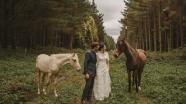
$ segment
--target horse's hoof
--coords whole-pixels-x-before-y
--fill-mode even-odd
[[[45,89],[43,89],[44,96],[45,95],[47,94]]]
[[[140,86],[138,87],[139,91],[141,91],[141,87]]]
[[[59,95],[60,94],[54,93],[55,97],[58,97]]]
[[[55,97],[58,97],[57,93],[56,95],[55,93]]]

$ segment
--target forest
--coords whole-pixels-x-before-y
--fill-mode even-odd
[[[94,41],[103,42],[107,45],[108,49],[114,48],[114,41],[105,31],[103,25],[103,14],[99,13],[94,2],[90,2],[87,0],[39,0],[35,1],[31,0],[1,0],[0,3],[0,46],[5,49],[8,48],[17,49],[15,48],[36,49],[39,47],[59,47],[71,49],[74,48],[80,48],[84,49],[89,47],[90,43]]]
[[[186,10],[186,0],[5,0],[0,0],[0,104],[82,104],[82,94],[87,80],[84,79],[88,76],[83,74],[84,70],[87,49],[89,49],[92,42],[104,42],[107,48],[109,58],[105,59],[100,58],[99,62],[103,64],[107,64],[107,69],[101,70],[100,73],[106,73],[110,78],[110,82],[111,91],[108,97],[103,100],[96,100],[92,94],[92,100],[89,104],[186,104]],[[101,5],[102,10],[105,6],[112,17],[111,20],[114,18],[121,25],[121,29],[118,29],[118,34],[109,34],[105,25],[105,17],[106,13],[102,13],[99,7]],[[129,78],[135,77],[128,74],[140,71],[135,71],[141,64],[145,64],[141,74],[141,86],[133,85],[129,93]],[[42,84],[49,89],[41,89],[41,93],[38,93],[38,81],[39,77],[37,63],[49,70],[52,66],[59,70],[47,71],[42,71],[44,77],[40,78],[44,82]],[[42,59],[48,64],[40,64],[37,59],[40,54],[46,57]],[[59,95],[55,96],[53,91],[55,83]],[[113,6],[114,2],[117,4],[124,3],[124,8],[117,5]],[[118,42],[113,39],[114,35],[119,35]],[[117,26],[113,22],[111,25],[113,31]],[[119,12],[121,18],[118,19],[115,12]],[[102,51],[104,56],[105,48],[103,44]],[[106,75],[105,74],[99,74],[103,79]],[[114,11],[118,7],[122,11]],[[122,54],[115,54],[120,50]],[[144,60],[140,57],[143,53]],[[135,91],[138,86],[139,92]],[[101,1],[102,4],[98,5],[99,1]],[[103,91],[107,87],[103,86]],[[97,68],[98,63],[94,64]],[[49,57],[59,55],[58,57]],[[135,69],[131,71],[127,69]],[[133,82],[137,82],[136,78]],[[113,7],[108,7],[109,4]],[[118,58],[113,56],[118,55]],[[44,91],[48,92],[45,95]],[[99,85],[106,85],[102,83]],[[127,60],[129,64],[127,66]]]
[[[184,44],[186,44],[186,11],[185,13],[186,7],[186,1],[184,0],[124,0],[126,7],[123,12],[123,17],[120,21],[123,26],[122,25],[122,30],[120,33],[120,37],[124,37],[128,39],[133,46],[133,47],[140,48],[151,51],[157,51],[164,52],[181,47],[184,47]]]

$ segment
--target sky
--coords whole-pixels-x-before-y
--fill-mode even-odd
[[[114,38],[115,42],[116,41],[118,37],[121,30],[121,25],[118,21],[122,18],[123,18],[122,14],[120,13],[123,11],[124,7],[124,1],[122,0],[95,0],[96,6],[97,4],[97,9],[98,9],[100,13],[104,14],[103,18],[104,24],[103,24],[105,28],[106,33]],[[88,0],[91,1],[92,3],[92,0]]]

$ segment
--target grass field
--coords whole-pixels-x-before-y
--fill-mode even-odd
[[[161,54],[159,53],[148,53],[148,62],[145,67],[142,79],[142,90],[138,95],[133,88],[131,95],[127,91],[128,87],[126,70],[125,63],[124,59],[122,58],[115,60],[111,58],[110,67],[110,72],[112,83],[112,93],[110,97],[101,102],[97,101],[92,102],[92,104],[186,104],[186,56],[184,55],[186,51],[184,51],[180,54],[176,54],[176,52],[166,53]],[[58,86],[58,91],[60,95],[58,98],[54,97],[52,90],[49,88],[48,95],[37,95],[37,89],[36,84],[34,81],[34,73],[35,59],[38,54],[21,54],[21,52],[9,52],[12,50],[7,50],[9,51],[0,52],[0,104],[80,104],[80,100],[82,92],[84,85],[84,77],[81,72],[77,72],[68,65],[63,68],[65,69],[60,72],[66,79],[61,81]],[[80,58],[81,66],[83,62],[83,51],[78,50]],[[45,53],[51,53],[50,51]]]

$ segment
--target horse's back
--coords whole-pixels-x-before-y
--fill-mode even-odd
[[[145,54],[146,56],[146,51],[142,49],[137,49],[138,52],[141,52]]]
[[[56,59],[67,58],[65,57],[70,57],[74,54],[72,53],[61,53],[59,54],[53,54],[49,55],[52,56],[56,58]]]
[[[139,54],[140,59],[145,63],[143,64],[145,64],[147,60],[146,56],[146,52],[145,51],[141,49],[137,49],[137,50]]]

